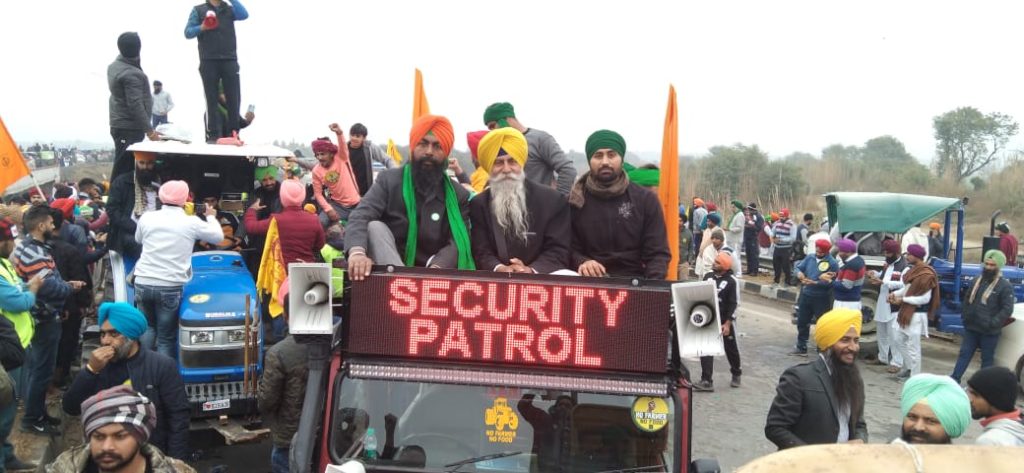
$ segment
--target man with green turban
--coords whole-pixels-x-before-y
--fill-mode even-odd
[[[993,249],[985,253],[982,274],[976,278],[965,302],[962,316],[964,328],[959,355],[951,377],[959,383],[976,351],[980,349],[982,368],[992,366],[995,350],[1001,334],[1002,327],[1013,313],[1015,298],[1012,285],[1001,273],[1007,259],[1001,251]]]
[[[947,376],[923,373],[910,377],[904,384],[900,401],[903,418],[900,438],[895,441],[916,444],[949,444],[953,438],[959,438],[967,428],[971,420],[971,410],[970,401],[964,389],[955,381]]]
[[[510,126],[489,131],[480,141],[477,152],[480,168],[488,173],[489,187],[470,201],[470,211],[472,226],[472,252],[478,269],[502,272],[533,273],[551,273],[568,268],[571,236],[568,204],[556,190],[527,180],[523,169],[528,160],[527,142],[522,133]]]
[[[572,224],[572,268],[584,276],[597,277],[609,276],[665,279],[670,259],[665,222],[657,195],[630,181],[622,166],[627,146],[622,136],[611,130],[599,130],[590,135],[585,146],[590,170],[577,181],[569,195]]]
[[[556,188],[563,196],[568,194],[576,178],[576,169],[555,140],[550,134],[541,130],[526,127],[519,122],[515,115],[514,107],[509,102],[498,102],[487,107],[484,113],[483,121],[489,130],[507,127],[514,128],[524,135],[528,144],[528,158],[524,170],[527,179],[550,188],[557,180]]]

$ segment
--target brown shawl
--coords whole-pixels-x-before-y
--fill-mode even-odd
[[[921,262],[912,267],[903,279],[909,286],[904,296],[920,296],[931,290],[931,296],[928,311],[928,316],[929,320],[933,319],[935,314],[939,307],[940,299],[938,280],[937,274],[931,266]],[[899,326],[904,328],[909,325],[918,306],[903,302],[900,306],[898,314],[898,319]]]
[[[568,199],[569,204],[576,208],[582,208],[585,202],[585,193],[587,192],[598,197],[607,198],[618,196],[623,194],[629,186],[630,181],[626,173],[622,172],[615,180],[607,184],[602,183],[596,179],[592,178],[592,174],[588,171],[581,176],[574,185],[570,192]]]

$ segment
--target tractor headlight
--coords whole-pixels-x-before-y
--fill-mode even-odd
[[[212,344],[214,341],[214,331],[194,331],[190,333],[190,341],[192,345],[201,344]]]
[[[245,329],[235,329],[227,331],[228,337],[228,342],[230,343],[243,342],[245,339]]]

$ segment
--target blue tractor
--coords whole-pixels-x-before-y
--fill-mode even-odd
[[[177,358],[180,372],[185,383],[194,421],[217,417],[252,416],[257,413],[255,397],[257,381],[263,369],[264,328],[261,322],[262,306],[253,275],[239,251],[198,251],[192,255],[192,279],[184,288],[180,306]],[[273,146],[235,146],[146,141],[130,146],[129,151],[154,153],[157,157],[159,173],[163,179],[184,179],[197,196],[217,195],[220,199],[220,210],[241,217],[257,184],[254,179],[256,166],[267,166],[273,159],[292,156],[292,152]],[[134,289],[126,282],[136,262],[111,251],[112,299],[120,301],[134,302]],[[81,350],[86,357],[99,340],[98,327],[89,327]]]

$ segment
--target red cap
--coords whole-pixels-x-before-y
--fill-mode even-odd
[[[62,214],[65,219],[70,219],[74,212],[75,200],[68,198],[60,198],[62,199],[57,199],[50,203],[50,207],[56,209],[60,210]]]

